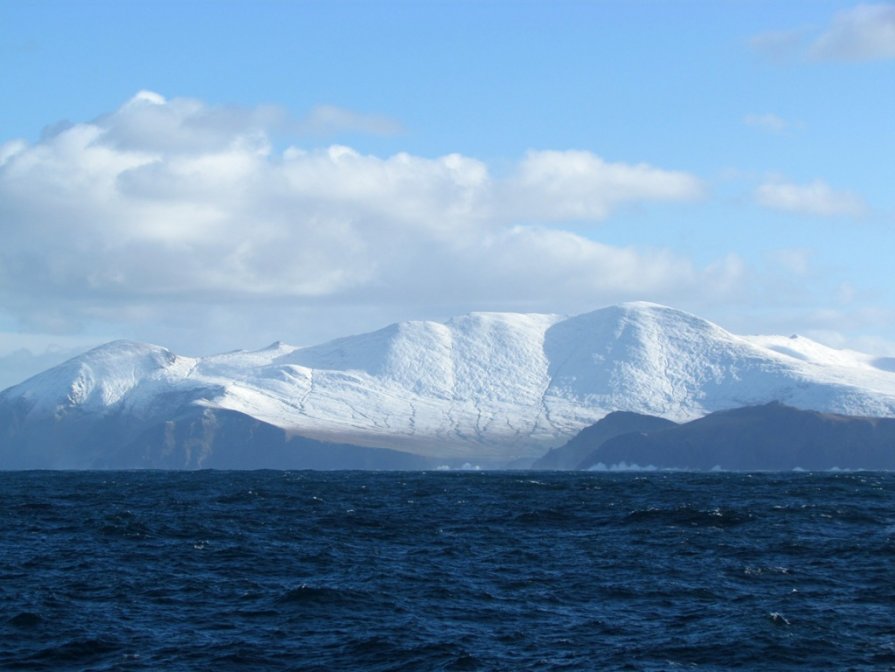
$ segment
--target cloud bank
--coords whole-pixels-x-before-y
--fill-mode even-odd
[[[531,151],[498,178],[482,160],[457,154],[430,158],[401,153],[386,157],[365,155],[345,146],[274,149],[269,129],[283,121],[275,107],[235,110],[143,91],[116,110],[93,121],[56,128],[34,144],[16,140],[0,146],[0,295],[5,312],[25,328],[62,332],[78,330],[89,324],[210,323],[229,324],[222,314],[245,316],[318,306],[389,305],[419,313],[418,307],[447,306],[446,310],[488,307],[539,309],[643,297],[662,298],[679,291],[717,291],[739,273],[737,260],[722,261],[703,270],[667,252],[612,247],[584,237],[576,229],[602,220],[623,207],[646,202],[685,202],[702,197],[702,181],[688,173],[646,165],[608,162],[588,151]],[[363,117],[318,114],[318,122],[363,126]]]

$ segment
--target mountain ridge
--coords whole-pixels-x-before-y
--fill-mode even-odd
[[[689,422],[618,434],[596,444],[579,467],[585,469],[599,467],[605,469],[624,467],[700,470],[765,471],[856,469],[895,470],[895,419],[855,416],[798,409],[776,402],[766,404],[718,411]]]
[[[108,343],[0,392],[0,452],[13,452],[43,425],[78,418],[85,423],[114,414],[145,426],[161,422],[189,407],[236,412],[285,431],[288,435],[361,446],[395,449],[434,459],[467,460],[489,467],[534,460],[611,412],[623,410],[685,422],[717,410],[778,400],[801,408],[857,415],[895,416],[895,375],[871,355],[831,349],[803,338],[737,336],[697,316],[657,304],[634,301],[567,318],[556,314],[474,313],[439,322],[411,321],[305,348],[278,342],[258,351],[239,351],[205,357],[184,357],[159,346],[126,341]]]

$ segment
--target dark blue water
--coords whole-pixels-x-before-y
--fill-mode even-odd
[[[12,670],[669,670],[895,669],[895,475],[866,473],[757,475],[660,473],[646,474],[213,472],[0,473],[0,668]]]

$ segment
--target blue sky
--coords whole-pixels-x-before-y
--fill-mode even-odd
[[[274,339],[306,344],[404,319],[439,318],[473,310],[522,310],[575,313],[630,299],[652,300],[690,310],[739,333],[800,332],[833,345],[895,355],[895,294],[890,269],[895,240],[895,4],[836,2],[99,2],[0,3],[0,234],[0,356],[23,346],[38,355],[50,344],[67,349],[122,336],[160,343],[188,355],[263,344]]]

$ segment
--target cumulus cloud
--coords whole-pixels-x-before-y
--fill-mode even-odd
[[[833,17],[829,25],[821,30],[800,29],[769,32],[754,36],[750,41],[752,48],[775,61],[784,62],[794,57],[812,60],[854,62],[895,59],[895,3],[878,3],[874,4],[861,4],[840,12]]]
[[[515,176],[504,186],[508,204],[515,204],[518,215],[541,219],[603,219],[613,210],[623,203],[653,200],[681,201],[699,198],[703,192],[702,182],[687,173],[659,169],[646,164],[607,163],[598,156],[586,151],[530,151],[520,163]]]
[[[779,180],[773,180],[760,185],[756,190],[754,195],[757,202],[761,205],[773,209],[801,214],[828,217],[842,216],[847,217],[857,217],[867,212],[867,206],[861,198],[849,192],[834,190],[823,180],[816,180],[807,184],[795,184]]]
[[[277,108],[234,109],[142,92],[118,109],[91,122],[59,127],[33,144],[15,140],[0,147],[0,296],[6,312],[31,329],[67,331],[95,322],[110,324],[159,322],[208,325],[222,314],[298,314],[300,307],[342,305],[432,306],[545,308],[579,300],[590,304],[646,296],[659,299],[675,291],[704,287],[708,278],[740,272],[729,263],[703,270],[666,252],[625,249],[604,245],[563,228],[564,221],[597,222],[625,205],[654,201],[684,201],[701,197],[703,184],[691,174],[642,164],[613,163],[587,151],[530,151],[504,177],[496,178],[482,160],[457,154],[431,158],[402,153],[384,157],[363,154],[344,146],[274,150],[268,133],[283,120]]]
[[[356,133],[372,135],[392,135],[402,131],[399,123],[384,116],[365,114],[330,105],[316,106],[304,117],[294,117],[284,108],[274,105],[262,105],[250,108],[231,105],[209,106],[197,99],[182,97],[169,100],[157,93],[143,90],[114,112],[101,116],[91,124],[102,130],[102,143],[123,150],[159,151],[168,154],[212,151],[229,146],[237,139],[240,143],[265,148],[271,131],[286,136],[328,137],[344,133]],[[52,135],[69,130],[72,124],[60,124],[54,134],[52,126],[47,134]]]

